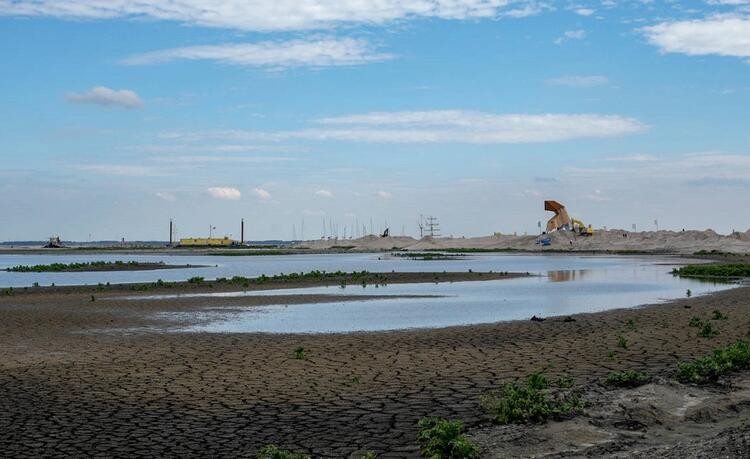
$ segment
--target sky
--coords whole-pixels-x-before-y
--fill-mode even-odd
[[[725,233],[750,229],[747,201],[750,190],[750,0],[583,0],[579,1],[499,0],[0,0],[0,240],[40,240],[57,233],[66,240],[166,240],[169,218],[175,221],[178,237],[239,236],[239,220],[244,217],[248,240],[356,235],[390,226],[392,234],[418,235],[419,214],[437,216],[444,236],[475,236],[502,233],[534,234],[551,215],[542,209],[545,198],[563,202],[571,214],[598,228],[711,229]]]

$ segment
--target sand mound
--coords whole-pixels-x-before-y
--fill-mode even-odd
[[[499,235],[469,238],[425,238],[418,240],[408,237],[385,237],[369,236],[357,239],[336,239],[308,241],[300,245],[311,249],[320,250],[345,247],[353,250],[372,251],[392,250],[396,248],[413,251],[426,250],[469,249],[538,251],[570,250],[575,251],[651,252],[689,254],[702,251],[746,254],[750,253],[750,230],[744,233],[736,232],[729,235],[721,235],[710,229],[703,231],[657,231],[635,232],[613,229],[607,231],[597,230],[593,236],[586,237],[580,236],[571,231],[557,231],[544,236],[528,235]],[[542,246],[536,243],[540,237],[547,237],[552,241],[550,246]]]

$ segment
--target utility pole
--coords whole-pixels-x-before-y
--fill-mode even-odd
[[[244,245],[244,219],[245,218],[241,219],[241,245]]]

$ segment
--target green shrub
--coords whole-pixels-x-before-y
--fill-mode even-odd
[[[303,347],[299,347],[294,350],[294,355],[295,359],[300,360],[304,360],[306,357],[305,350]]]
[[[703,323],[701,319],[698,317],[694,316],[690,318],[689,325],[691,327],[695,327],[697,328],[702,327]]]
[[[621,372],[614,372],[609,374],[604,381],[606,385],[620,387],[637,387],[650,382],[651,378],[647,373],[633,370],[626,370]]]
[[[499,424],[538,422],[543,422],[552,417],[568,416],[582,409],[582,403],[579,397],[574,394],[559,393],[554,395],[550,393],[547,380],[543,375],[536,373],[528,377],[525,384],[511,383],[507,384],[497,392],[485,395],[480,400],[481,407],[491,414]]]
[[[699,333],[699,337],[710,338],[716,336],[720,333],[719,332],[713,328],[712,324],[709,322],[705,322],[707,323],[704,323]]]
[[[623,349],[627,350],[628,348],[628,344],[627,339],[622,336],[618,336],[618,339],[617,346]]]
[[[463,434],[463,423],[460,421],[450,421],[445,419],[434,417],[427,417],[420,420],[418,424],[420,430],[417,437],[422,455],[431,459],[473,459],[478,457],[479,451],[478,446]]]
[[[191,284],[200,284],[204,282],[204,278],[199,276],[195,276],[188,279],[187,282]]]
[[[310,457],[306,455],[299,453],[295,453],[283,450],[274,445],[268,445],[259,451],[258,459],[310,459]]]
[[[713,311],[712,320],[724,320],[728,319],[728,316],[724,315],[721,311],[717,310],[715,310]]]
[[[359,456],[359,459],[377,459],[377,455],[375,452],[367,450],[364,454],[363,454]]]
[[[722,349],[717,349],[710,356],[693,360],[689,362],[682,362],[678,364],[676,375],[676,379],[681,382],[688,383],[696,383],[700,384],[712,382],[716,382],[720,377],[731,372],[750,369],[750,345],[744,341],[739,341]]]
[[[684,277],[712,277],[735,278],[750,277],[750,264],[697,264],[693,265],[689,265],[672,270],[672,274]]]

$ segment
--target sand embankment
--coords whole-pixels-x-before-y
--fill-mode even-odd
[[[349,240],[322,240],[308,241],[299,245],[314,250],[323,250],[335,247],[351,247],[351,250],[368,251],[390,250],[395,248],[412,251],[458,249],[509,250],[539,252],[549,251],[614,252],[641,252],[691,254],[702,251],[742,254],[750,254],[750,230],[743,233],[736,232],[730,235],[721,235],[711,230],[699,231],[666,231],[632,232],[621,230],[597,230],[593,236],[584,237],[568,231],[561,231],[542,236],[551,238],[552,245],[544,247],[536,243],[540,236],[536,235],[501,235],[467,238],[425,238],[418,240],[408,237],[394,237],[384,238],[373,236]]]

